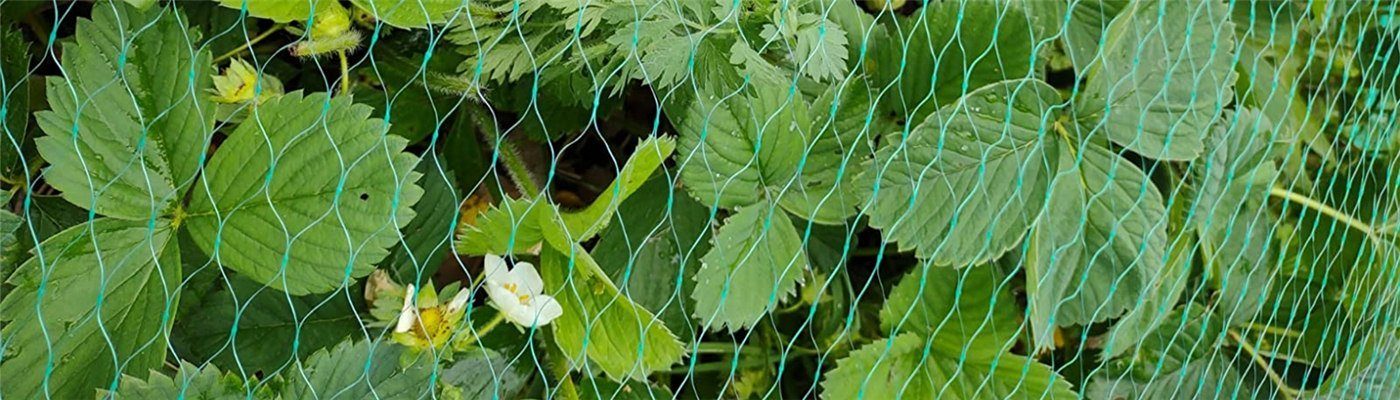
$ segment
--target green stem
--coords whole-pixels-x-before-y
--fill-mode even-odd
[[[1256,364],[1262,368],[1269,380],[1276,385],[1283,399],[1288,400],[1295,399],[1299,393],[1299,391],[1290,387],[1272,368],[1269,364],[1257,351],[1254,347],[1244,340],[1238,332],[1234,330],[1229,330],[1228,335],[1241,346],[1241,348],[1251,355]]]
[[[498,151],[503,164],[523,194],[527,198],[534,198],[538,196],[542,190],[534,181],[523,159],[520,155],[514,144],[504,138],[500,138],[497,143]]]
[[[495,134],[494,129],[489,130],[485,128],[495,126],[493,120],[479,107],[469,107],[469,114],[478,131],[487,141],[495,144],[496,152],[499,156],[502,163],[524,198],[536,198],[542,191],[540,187],[533,179],[525,162],[517,150],[514,144],[502,137]]]
[[[1262,332],[1264,333],[1286,337],[1295,338],[1300,338],[1303,334],[1291,329],[1260,324],[1253,322],[1242,325],[1245,329]]]
[[[505,318],[505,312],[498,312],[496,316],[480,327],[475,329],[474,332],[470,338],[458,344],[455,348],[459,349],[463,349],[479,343],[481,338],[488,334],[498,326]]]
[[[350,80],[348,60],[345,50],[338,51],[338,56],[340,64],[341,73],[340,82],[340,94],[345,95],[349,93],[350,87]]]
[[[1372,226],[1341,211],[1324,204],[1304,195],[1296,193],[1280,187],[1274,187],[1269,191],[1272,196],[1284,199],[1314,210],[1351,227],[1354,229],[1363,233],[1370,239],[1376,242],[1381,241],[1376,230]]]
[[[261,41],[275,33],[280,31],[286,27],[286,23],[280,23],[252,38],[245,44],[229,51],[213,59],[212,63],[216,64],[242,53]]]

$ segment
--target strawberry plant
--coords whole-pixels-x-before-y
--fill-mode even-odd
[[[1400,276],[1395,119],[1393,4],[1220,0],[695,1],[225,0],[214,2],[116,0],[0,2],[0,396],[21,398],[919,398],[1381,398],[1399,388],[1400,326],[1393,321]]]

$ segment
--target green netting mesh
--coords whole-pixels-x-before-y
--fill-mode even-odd
[[[1223,398],[1235,399],[1400,399],[1400,157],[1400,27],[1391,1],[1141,0],[218,0],[0,0],[0,398],[644,399]]]

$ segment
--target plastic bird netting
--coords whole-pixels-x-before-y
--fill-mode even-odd
[[[935,399],[1400,399],[1400,23],[1391,1],[1115,0],[0,0],[0,398],[159,399]]]

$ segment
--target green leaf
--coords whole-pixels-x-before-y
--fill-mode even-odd
[[[628,298],[658,315],[672,331],[681,335],[682,340],[689,341],[693,327],[689,319],[690,311],[694,309],[691,298],[683,294],[692,292],[694,285],[693,277],[701,265],[700,259],[710,248],[710,215],[707,208],[672,187],[665,177],[657,177],[641,186],[621,207],[625,212],[616,215],[616,221],[604,230],[591,252],[598,264]]]
[[[807,127],[811,124],[805,99],[788,83],[776,78],[758,78],[734,94],[715,85],[703,87],[704,94],[698,96],[673,114],[678,117],[677,128],[680,132],[678,162],[688,192],[705,205],[728,208],[753,204],[764,198],[767,187],[782,187],[793,180],[806,149]]]
[[[913,332],[924,338],[931,338],[931,342],[941,350],[964,357],[979,359],[993,359],[1010,349],[1015,343],[1021,327],[1021,313],[1014,308],[1015,300],[1008,291],[1009,283],[997,265],[980,265],[959,269],[930,266],[926,264],[914,268],[894,287],[879,313],[882,331],[892,335],[908,332]]]
[[[1040,399],[1076,399],[1077,395],[1071,390],[1067,380],[1059,376],[1048,366],[1018,355],[1004,354],[992,359],[980,360],[959,360],[958,355],[943,352],[933,342],[913,333],[905,333],[886,340],[880,340],[864,345],[836,363],[837,367],[829,373],[821,383],[823,399],[894,399],[899,398],[922,399],[934,398],[973,399],[1035,398]]]
[[[1206,398],[1273,398],[1274,393],[1261,388],[1249,388],[1247,381],[1232,365],[1232,355],[1216,355],[1192,361],[1176,372],[1153,377],[1147,382],[1126,376],[1111,378],[1100,376],[1091,380],[1089,386],[1085,391],[1085,397],[1092,399],[1162,399],[1166,400],[1175,399],[1188,400]]]
[[[21,154],[32,157],[28,152],[32,146],[32,140],[28,129],[30,113],[30,78],[28,77],[30,65],[30,45],[16,26],[11,24],[0,24],[0,111],[0,141],[0,177],[18,177],[23,179],[24,172],[21,162]]]
[[[902,17],[896,21],[881,21],[872,28],[868,41],[869,54],[863,66],[878,89],[889,87],[882,100],[881,117],[903,125],[904,120],[916,124],[940,108],[952,103],[974,89],[997,82],[1032,76],[1036,43],[1044,39],[1036,39],[1025,7],[1029,2],[1004,3],[980,1],[926,1],[924,6],[911,17]]]
[[[346,338],[361,332],[361,320],[356,314],[344,291],[320,296],[308,295],[288,298],[286,294],[235,275],[217,285],[224,289],[209,292],[199,299],[199,309],[178,319],[171,343],[184,359],[201,362],[211,362],[226,369],[249,373],[260,372],[270,375],[287,368],[300,357],[334,346]]]
[[[456,355],[457,359],[441,370],[441,381],[444,385],[444,391],[455,390],[461,395],[460,399],[512,399],[517,397],[533,376],[532,363],[512,358],[488,348],[475,348],[462,355]]]
[[[467,4],[461,0],[352,0],[353,4],[386,24],[405,29],[424,28],[430,25],[439,24],[449,21],[453,17],[464,20],[468,19],[465,8]]]
[[[606,227],[621,204],[644,184],[671,154],[676,146],[672,138],[651,136],[641,142],[611,184],[586,208],[577,212],[568,212],[558,216],[567,230],[567,236],[571,242],[580,242],[590,240]]]
[[[368,118],[370,107],[352,104],[349,98],[329,98],[324,94],[289,93],[261,104],[225,141],[210,161],[189,207],[188,228],[195,241],[220,264],[254,280],[294,295],[331,291],[371,272],[374,264],[384,259],[399,236],[398,229],[407,225],[415,215],[411,208],[424,193],[416,184],[420,174],[412,171],[418,158],[404,151],[406,140],[385,134],[382,120]]]
[[[579,245],[575,244],[568,255],[547,246],[542,250],[540,271],[549,295],[553,295],[563,307],[565,313],[553,322],[555,344],[571,362],[571,369],[584,371],[588,374],[602,373],[614,381],[641,380],[653,372],[663,370],[679,362],[685,354],[685,348],[659,318],[622,294],[589,254]]]
[[[249,15],[260,18],[270,19],[277,22],[306,21],[318,10],[324,5],[336,0],[219,0],[220,4],[225,7],[242,10],[246,10]]]
[[[868,180],[875,182],[874,198],[868,212],[871,226],[881,230],[887,241],[898,242],[900,250],[914,250],[917,257],[931,259],[936,265],[975,265],[994,259],[1016,245],[1045,206],[1047,190],[1056,161],[1052,146],[1058,142],[1046,137],[1046,129],[1056,114],[1050,110],[1061,102],[1055,89],[1038,80],[1012,80],[984,87],[967,95],[958,102],[940,110],[911,131],[906,140],[891,134],[876,155]]]
[[[0,281],[7,279],[14,265],[18,265],[21,255],[17,253],[19,248],[16,234],[24,224],[23,220],[17,215],[10,212],[7,207],[10,202],[11,193],[7,192],[0,192]]]
[[[123,4],[95,7],[92,19],[78,21],[74,40],[64,44],[62,62],[65,75],[48,79],[47,96],[52,111],[39,112],[35,116],[46,136],[36,139],[36,147],[50,166],[44,175],[46,182],[60,190],[66,200],[102,215],[131,220],[143,220],[167,214],[196,175],[213,131],[213,105],[205,92],[210,86],[211,63],[209,53],[192,47],[193,34],[178,14],[166,8],[155,8],[141,13]]]
[[[643,382],[628,381],[619,383],[593,377],[583,377],[577,385],[577,390],[581,399],[588,400],[649,400],[675,398],[669,389],[664,386],[650,384]]]
[[[406,138],[411,143],[417,143],[431,137],[448,119],[447,104],[438,105],[433,100],[434,95],[425,86],[410,80],[408,84],[392,85],[381,81],[382,87],[363,85],[355,86],[354,94],[359,103],[375,107],[372,115],[390,118],[392,124],[389,128],[389,133]],[[392,64],[388,65],[377,68],[391,68]],[[438,99],[439,103],[446,100]]]
[[[1170,321],[1172,308],[1180,299],[1190,281],[1197,243],[1191,240],[1194,236],[1187,233],[1178,233],[1182,236],[1174,236],[1167,261],[1161,273],[1151,279],[1140,298],[1106,334],[1100,359],[1108,359],[1116,357],[1133,348],[1153,334],[1161,325]],[[1173,212],[1186,209],[1185,202],[1176,202],[1173,208]]]
[[[847,34],[839,25],[827,19],[821,14],[809,14],[801,13],[794,7],[775,12],[782,15],[777,23],[765,25],[759,35],[773,47],[787,50],[782,56],[806,76],[821,82],[828,82],[840,79],[847,73],[847,60],[849,56]]]
[[[405,347],[385,342],[361,341],[352,343],[347,341],[330,349],[318,351],[296,369],[284,375],[289,383],[282,398],[312,399],[316,398],[363,399],[425,398],[430,396],[434,389],[433,374],[436,366],[434,355],[429,353],[407,354]]]
[[[695,304],[693,315],[706,327],[723,327],[736,330],[752,327],[762,317],[794,294],[810,268],[802,240],[788,215],[766,201],[738,209],[715,234],[712,248],[702,258],[703,265],[695,276],[696,286],[692,294]]]
[[[1279,175],[1279,164],[1270,154],[1284,151],[1287,145],[1278,143],[1276,133],[1268,119],[1252,109],[1243,109],[1217,126],[1208,153],[1192,166],[1192,176],[1198,188],[1194,224],[1198,233],[1207,274],[1221,295],[1222,312],[1231,324],[1252,320],[1263,307],[1274,274],[1273,233],[1278,219],[1268,207],[1269,193]]]
[[[125,0],[127,4],[129,4],[138,9],[144,10],[150,7],[155,4],[157,0]]]
[[[1160,194],[1139,168],[1094,142],[1077,149],[1068,144],[1060,147],[1058,164],[1060,171],[1052,185],[1047,210],[1036,223],[1029,238],[1029,247],[1025,263],[1029,312],[1028,316],[1037,347],[1048,346],[1053,325],[1066,326],[1102,321],[1121,315],[1137,302],[1138,296],[1149,287],[1164,267],[1166,259],[1166,211]]]
[[[540,224],[542,219],[541,214],[553,213],[554,206],[539,198],[531,200],[509,198],[482,212],[472,225],[462,224],[459,229],[457,248],[458,252],[467,255],[478,255],[493,254],[497,255],[528,254],[533,252],[540,246],[543,239]]]
[[[415,168],[423,177],[420,182],[425,193],[415,207],[416,216],[403,230],[402,243],[393,250],[385,263],[393,271],[392,276],[399,282],[406,283],[423,282],[432,277],[452,250],[456,224],[461,214],[459,207],[463,199],[458,193],[461,189],[453,171],[440,164],[444,160],[436,156],[429,156]]]
[[[859,212],[866,189],[856,179],[871,165],[866,161],[875,152],[871,145],[874,137],[892,130],[873,117],[877,103],[866,79],[860,78],[836,84],[824,92],[814,101],[811,109],[815,122],[811,131],[814,138],[808,142],[795,184],[784,189],[778,204],[794,215],[820,224],[840,225]],[[819,116],[817,112],[827,112],[825,117]]]
[[[1141,342],[1127,348],[1124,357],[1117,362],[1127,365],[1134,375],[1140,377],[1161,377],[1176,373],[1192,361],[1216,357],[1226,336],[1224,321],[1211,310],[1194,302],[1188,302],[1164,314],[1161,322],[1155,329],[1144,336]]]
[[[33,398],[45,395],[57,398],[91,398],[97,389],[113,389],[124,372],[143,372],[160,367],[165,358],[166,336],[178,302],[175,288],[181,276],[181,265],[173,228],[167,220],[135,221],[100,219],[63,231],[42,243],[40,255],[23,264],[7,282],[12,288],[0,303],[0,321],[6,322],[3,330],[5,357],[0,363],[0,376],[7,377],[0,394],[14,398]]]
[[[1324,381],[1314,392],[1319,400],[1374,398],[1382,398],[1393,395],[1400,389],[1400,369],[1395,368],[1395,363],[1400,354],[1400,336],[1393,332],[1376,332],[1357,342],[1347,353],[1344,360],[1338,363],[1341,367]]]
[[[1128,6],[1128,2],[1124,0],[1083,0],[1073,2],[1069,7],[1069,21],[1061,39],[1064,44],[1075,70],[1083,72],[1088,70],[1097,60],[1103,37],[1112,19]],[[1059,24],[1064,15],[1057,15],[1054,23]],[[1053,0],[1058,3],[1066,0]]]
[[[1204,148],[1202,138],[1226,105],[1232,102],[1234,31],[1225,2],[1209,0],[1194,0],[1186,2],[1160,0],[1135,2],[1115,17],[1105,34],[1102,57],[1090,66],[1084,91],[1075,101],[1075,109],[1085,130],[1101,131],[1112,141],[1146,157],[1164,160],[1190,160],[1200,155]]]
[[[203,367],[181,361],[178,370],[174,376],[170,377],[153,370],[145,380],[131,375],[123,375],[119,389],[112,396],[117,399],[175,399],[226,400],[275,398],[272,394],[265,391],[250,393],[245,389],[245,382],[237,376],[220,371],[217,367],[210,365]]]

